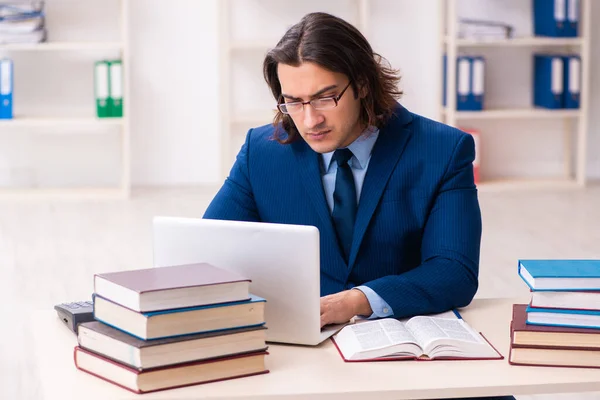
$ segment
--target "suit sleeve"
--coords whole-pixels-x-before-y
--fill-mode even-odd
[[[229,175],[220,189],[209,205],[204,214],[203,218],[211,219],[246,221],[259,222],[260,220],[252,190],[249,169],[250,141],[252,130],[250,130],[231,170]]]
[[[398,318],[408,316],[442,312],[455,308],[467,306],[473,298],[478,288],[478,277],[482,222],[476,187],[474,183],[472,162],[475,156],[473,136],[465,134],[458,141],[445,172],[423,231],[421,250],[421,265],[403,274],[383,277],[363,284],[372,289],[384,299],[392,308],[394,316]]]

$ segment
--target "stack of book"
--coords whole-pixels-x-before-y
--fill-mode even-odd
[[[0,2],[0,45],[6,44],[25,43],[37,43],[45,41],[47,35],[45,25],[44,3],[41,1],[14,1]]]
[[[265,300],[249,293],[249,280],[235,273],[207,264],[186,265],[99,274],[94,276],[94,321],[80,324],[78,328],[78,344],[75,348],[75,365],[79,369],[137,393],[141,393],[266,373],[265,358],[267,354],[264,313]]]
[[[514,304],[511,328],[511,348],[509,360],[510,364],[576,367],[593,367],[600,368],[600,260],[519,260],[519,275],[527,284],[531,291],[531,299],[529,304]]]

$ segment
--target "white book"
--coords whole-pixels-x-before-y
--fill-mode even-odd
[[[332,338],[342,357],[346,361],[368,361],[398,359],[414,359],[423,360],[446,359],[502,359],[503,357],[480,333],[476,331],[454,313],[450,312],[429,316],[417,316],[407,319],[400,319],[387,318],[376,320],[362,320],[356,323],[345,327]]]

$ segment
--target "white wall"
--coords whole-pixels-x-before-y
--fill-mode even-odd
[[[131,72],[132,158],[132,181],[138,185],[172,185],[216,182],[219,178],[219,121],[217,9],[217,0],[179,0],[167,2],[163,0],[131,0]]]
[[[220,184],[219,112],[217,0],[131,0],[130,37],[131,60],[132,176],[134,185]],[[403,104],[413,111],[436,119],[439,105],[439,0],[371,0],[368,37],[375,48],[402,72]],[[118,178],[118,133],[112,132],[96,135],[91,130],[67,132],[51,136],[2,128],[0,135],[0,185],[9,181],[24,183],[34,181],[40,184],[80,184],[90,180],[99,183],[111,183]],[[15,111],[19,113],[44,112],[52,115],[73,112],[84,115],[94,112],[89,100],[93,98],[90,62],[110,54],[58,53],[11,53],[21,67],[16,78]],[[524,169],[533,174],[559,171],[562,142],[551,123],[522,125],[508,123],[494,124],[478,125],[487,132],[488,146],[482,146],[488,165],[501,165],[505,173],[522,173]],[[48,0],[50,39],[97,39],[114,40],[118,35],[118,22],[113,18],[118,9],[118,0],[83,2],[75,0]],[[270,0],[260,7],[261,0],[246,0],[246,7],[259,4],[254,13],[249,12],[235,28],[237,33],[277,38],[290,23],[282,13],[287,8],[273,6],[282,2]],[[461,14],[481,15],[487,13],[498,19],[514,20],[519,31],[531,30],[528,0],[461,0]],[[600,114],[592,112],[600,108],[600,78],[592,73],[588,172],[590,177],[600,178]],[[512,75],[510,68],[519,71],[527,71],[527,49],[489,53],[490,76]],[[512,89],[499,79],[486,82],[495,95],[489,99],[499,105],[515,98],[526,103],[528,85],[516,85]],[[237,100],[250,98],[255,89],[264,85],[259,68],[252,67],[256,74],[243,75],[247,83],[235,88],[242,95]],[[359,2],[347,0],[327,1],[305,0],[298,11],[319,10],[323,3],[327,8],[350,7]],[[592,27],[592,72],[600,68],[600,26]],[[271,26],[260,22],[270,12],[279,21]],[[600,4],[595,3],[592,13],[600,18]],[[354,15],[350,9],[340,9],[340,16]],[[57,92],[61,94],[61,101],[54,100]],[[72,6],[80,18],[73,18]],[[67,75],[69,83],[61,87]],[[529,149],[537,145],[534,155]]]

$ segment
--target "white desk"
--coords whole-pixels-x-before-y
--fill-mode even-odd
[[[317,347],[271,345],[267,359],[269,374],[146,394],[141,397],[76,369],[73,360],[73,350],[77,338],[60,321],[53,310],[40,311],[35,316],[34,346],[37,356],[42,393],[46,399],[149,399],[306,399],[412,399],[487,396],[510,394],[565,393],[600,391],[600,372],[596,369],[559,368],[512,366],[508,364],[509,330],[513,303],[526,301],[528,299],[484,299],[475,301],[460,313],[469,324],[483,333],[504,356],[505,360],[483,361],[447,361],[425,362],[407,361],[360,363],[344,363],[330,340]]]

